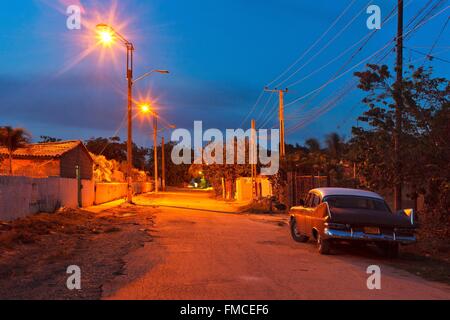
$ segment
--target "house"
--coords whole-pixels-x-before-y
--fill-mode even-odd
[[[79,167],[80,179],[91,180],[93,176],[93,160],[85,146],[81,141],[62,141],[60,142],[30,144],[13,152],[12,159],[13,175],[17,175],[33,177],[48,177],[77,178],[77,166]],[[9,174],[9,153],[6,147],[0,147],[0,174]]]

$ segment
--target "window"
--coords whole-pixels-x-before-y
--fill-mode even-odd
[[[315,197],[313,198],[311,207],[314,208],[318,206],[320,202],[320,197],[318,195],[314,194],[313,196]]]
[[[305,207],[310,207],[311,201],[313,194],[311,193],[309,193],[306,198],[305,203]]]
[[[383,200],[371,198],[354,196],[328,196],[324,201],[328,202],[331,208],[336,208],[359,209],[363,209],[379,211],[390,211],[386,204]]]

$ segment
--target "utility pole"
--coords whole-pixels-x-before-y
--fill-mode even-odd
[[[132,169],[132,96],[133,74],[133,54],[134,48],[131,43],[127,42],[126,44],[127,52],[127,81],[128,85],[127,108],[127,117],[128,121],[127,138],[127,202],[131,204],[133,200]]]
[[[252,188],[252,195],[253,199],[256,199],[258,194],[257,186],[256,181],[257,174],[256,163],[256,154],[255,156],[256,148],[256,124],[255,120],[251,120],[251,135],[249,151],[249,157],[251,166]]]
[[[284,159],[285,157],[285,135],[284,114],[284,94],[288,92],[288,88],[284,90],[275,88],[276,89],[270,89],[266,87],[265,90],[267,92],[278,92],[279,96],[279,115],[280,137],[280,148],[279,146],[280,159]]]
[[[403,98],[402,93],[403,69],[403,0],[398,0],[398,18],[397,41],[396,49],[397,53],[396,66],[396,71],[397,75],[396,80],[394,97],[396,105],[395,116],[394,143],[394,166],[395,170],[394,201],[395,210],[400,210],[402,207],[402,179],[403,181],[402,168],[400,154],[401,147],[402,125]]]
[[[157,115],[158,114],[154,113],[153,126],[153,134],[154,154],[154,171],[155,189],[155,193],[158,193],[158,168],[157,149]]]
[[[163,136],[162,139],[162,145],[161,143],[162,149],[162,159],[161,163],[162,177],[162,184],[161,188],[163,192],[166,191],[166,182],[165,165],[165,140]]]

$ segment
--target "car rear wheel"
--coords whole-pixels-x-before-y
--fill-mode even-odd
[[[380,244],[380,248],[381,248],[385,256],[389,258],[397,258],[399,254],[399,244],[397,243],[384,243]]]
[[[399,244],[397,243],[391,243],[393,244],[389,244],[387,252],[387,256],[390,258],[397,258],[399,255]]]
[[[319,253],[323,255],[329,255],[331,252],[331,244],[330,240],[324,239],[319,235],[318,234],[317,240]]]
[[[309,239],[307,236],[303,235],[299,232],[297,228],[297,224],[296,219],[292,218],[290,222],[290,226],[292,238],[297,242],[306,243]]]

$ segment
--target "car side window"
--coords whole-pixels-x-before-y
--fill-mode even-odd
[[[311,197],[311,193],[308,193],[307,197],[306,197],[304,206],[307,207],[311,206],[310,205]]]
[[[311,207],[314,208],[318,206],[320,202],[320,198],[319,196],[314,194]]]

